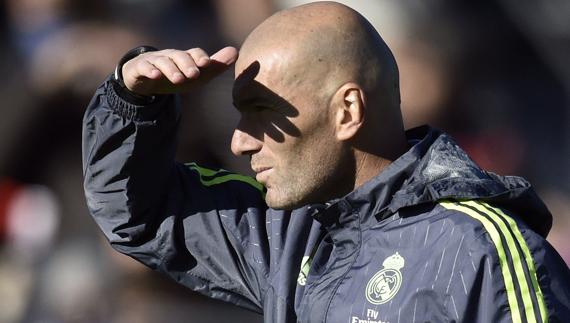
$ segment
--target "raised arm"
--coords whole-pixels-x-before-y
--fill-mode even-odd
[[[84,186],[89,210],[114,248],[133,257],[152,268],[165,272],[180,283],[207,295],[260,311],[267,270],[265,219],[265,206],[262,186],[250,178],[220,170],[209,170],[194,164],[183,165],[174,161],[177,126],[180,112],[175,93],[184,92],[218,75],[236,60],[237,50],[228,46],[210,57],[202,49],[152,51],[138,55],[118,68],[117,78],[112,76],[97,90],[85,114],[83,126],[83,146]]]

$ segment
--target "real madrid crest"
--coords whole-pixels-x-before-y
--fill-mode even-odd
[[[369,281],[367,284],[365,292],[366,298],[370,303],[377,305],[383,304],[391,300],[396,294],[400,288],[402,281],[402,276],[400,269],[404,267],[405,262],[404,258],[400,256],[398,252],[385,259],[382,264],[384,268],[376,273]]]

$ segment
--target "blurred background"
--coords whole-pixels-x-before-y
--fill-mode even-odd
[[[129,258],[110,250],[86,210],[82,187],[81,144],[81,118],[92,94],[127,50],[141,44],[185,49],[200,46],[211,53],[226,45],[238,46],[252,28],[275,11],[305,2],[289,0],[2,0],[0,6],[0,72],[4,75],[0,92],[0,298],[0,323],[27,322],[72,323],[103,322],[261,322],[259,315],[206,299],[151,272]],[[451,133],[479,164],[494,172],[524,176],[532,182],[554,215],[554,225],[548,239],[570,264],[570,101],[570,19],[570,2],[564,0],[532,1],[501,0],[465,1],[353,0],[343,2],[358,10],[372,22],[393,50],[401,71],[402,106],[407,128],[428,123]],[[207,86],[184,97],[185,113],[180,134],[179,159],[249,173],[248,161],[232,158],[229,149],[230,136],[239,116],[231,104],[232,70]]]

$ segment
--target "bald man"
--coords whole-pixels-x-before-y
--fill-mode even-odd
[[[348,7],[330,2],[319,2],[279,12],[266,20],[251,33],[239,52],[230,46],[210,56],[201,49],[158,51],[144,46],[128,53],[119,64],[115,74],[98,89],[84,118],[84,185],[89,209],[114,248],[171,277],[178,282],[201,293],[262,313],[266,322],[509,322],[557,321],[569,316],[570,278],[568,267],[544,239],[551,226],[551,215],[526,181],[516,177],[503,177],[481,170],[446,134],[425,126],[404,132],[399,105],[398,71],[393,56],[379,35],[363,17]],[[235,155],[249,157],[256,179],[225,171],[208,169],[194,163],[182,164],[173,161],[179,113],[176,96],[215,77],[235,62],[234,103],[241,116],[230,146]]]

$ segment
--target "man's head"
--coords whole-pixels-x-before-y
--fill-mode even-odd
[[[403,130],[399,104],[398,71],[391,52],[371,25],[360,14],[345,6],[331,2],[318,2],[279,12],[266,20],[251,33],[243,44],[236,66],[236,79],[233,92],[234,103],[241,113],[241,118],[232,140],[232,151],[237,155],[249,155],[257,180],[267,187],[266,201],[270,207],[289,209],[316,202],[323,202],[347,193],[371,177],[368,173],[381,171],[382,161],[391,161],[401,153]]]

